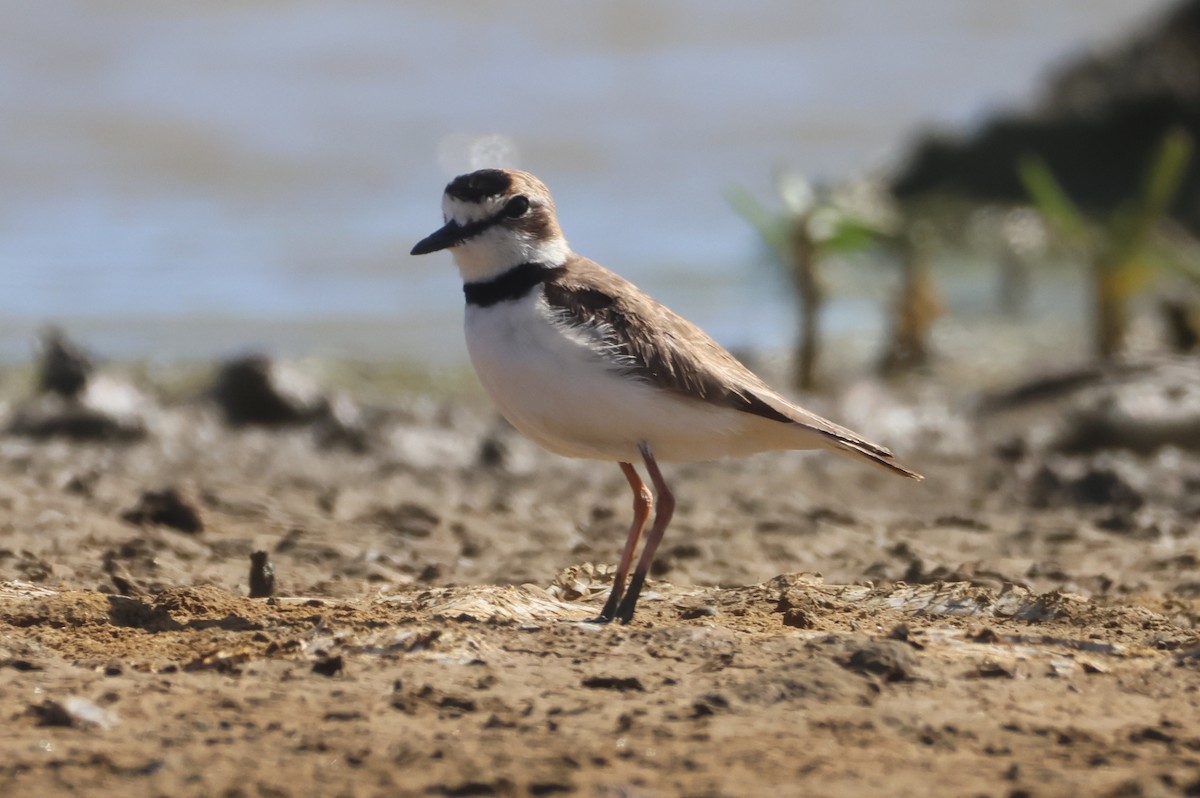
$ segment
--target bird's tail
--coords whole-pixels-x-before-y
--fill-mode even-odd
[[[894,456],[890,450],[871,444],[863,445],[855,441],[834,438],[831,448],[835,451],[850,457],[879,466],[897,474],[919,481],[924,479],[923,475],[908,469],[895,461]]]

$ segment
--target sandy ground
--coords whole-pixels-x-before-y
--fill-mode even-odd
[[[367,404],[336,398],[332,418],[273,429],[229,425],[208,400],[164,401],[147,391],[117,400],[139,428],[128,440],[79,440],[29,422],[21,381],[8,379],[0,459],[0,795],[445,795],[1200,796],[1200,455],[1181,446],[1089,447],[1076,440],[1079,391],[985,410],[977,398],[855,384],[813,405],[892,444],[929,478],[919,485],[829,454],[772,454],[737,462],[667,467],[680,505],[634,624],[587,624],[600,605],[631,512],[627,486],[612,464],[565,461],[536,451],[476,402],[448,402],[406,393]],[[274,598],[248,598],[250,553],[267,550],[277,572]]]

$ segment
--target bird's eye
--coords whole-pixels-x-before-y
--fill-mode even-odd
[[[517,218],[522,216],[529,211],[530,205],[528,198],[522,195],[518,195],[509,201],[505,207],[504,211],[505,215],[511,218]]]

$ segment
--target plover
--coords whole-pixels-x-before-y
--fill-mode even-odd
[[[551,452],[565,456],[618,462],[632,490],[634,516],[607,601],[597,620],[629,622],[654,555],[673,514],[675,500],[659,469],[659,461],[705,461],[772,450],[830,449],[917,480],[923,477],[897,463],[890,451],[785,399],[692,323],[657,302],[622,277],[571,251],[558,223],[554,203],[546,185],[528,172],[487,168],[454,178],[445,189],[442,205],[445,225],[412,247],[413,256],[449,249],[464,281],[466,342],[477,375],[503,415],[515,428]],[[655,518],[627,587],[626,581],[641,534],[653,509]],[[654,488],[653,494],[632,465],[640,456]]]

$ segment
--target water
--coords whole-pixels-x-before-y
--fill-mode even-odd
[[[255,346],[286,354],[321,353],[385,359],[462,361],[460,287],[447,255],[410,258],[408,248],[440,223],[439,195],[447,179],[498,148],[551,185],[573,247],[625,274],[732,346],[780,347],[792,336],[791,307],[771,280],[754,236],[721,198],[735,184],[769,197],[772,169],[782,165],[828,180],[891,163],[918,129],[935,124],[970,128],[990,109],[1028,100],[1044,70],[1083,48],[1103,43],[1169,4],[1160,0],[1015,0],[1002,4],[971,0],[825,0],[729,4],[704,1],[559,3],[553,2],[211,2],[49,0],[6,9],[0,50],[0,360],[26,358],[34,329],[58,321],[105,356],[169,359],[216,356]],[[864,302],[837,304],[828,321],[835,331],[863,324]]]

